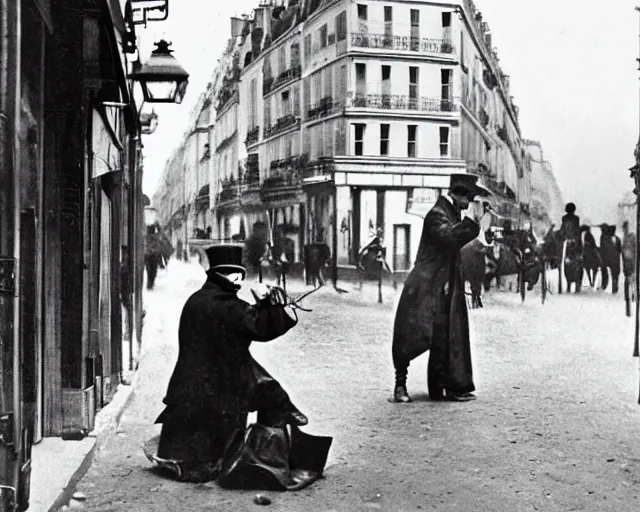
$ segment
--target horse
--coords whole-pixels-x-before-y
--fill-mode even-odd
[[[494,245],[484,245],[478,237],[464,246],[461,250],[460,255],[461,271],[463,283],[469,282],[471,290],[471,309],[483,308],[481,295],[487,272],[488,266],[487,258],[493,253]]]
[[[566,289],[569,294],[571,291],[571,285],[575,284],[575,293],[579,293],[581,289],[584,272],[584,266],[583,262],[584,256],[578,240],[574,238],[570,238],[565,241],[561,247],[561,252],[559,261],[562,261],[562,267],[564,276],[566,283]],[[560,275],[560,287],[562,277]]]
[[[494,253],[489,256],[489,265],[487,269],[487,278],[484,289],[489,290],[491,282],[495,277],[500,287],[499,278],[503,276],[510,276],[524,274],[524,282],[530,292],[539,279],[541,273],[542,251],[530,238],[528,230],[515,230],[508,241],[504,240],[496,240]],[[516,293],[520,292],[520,280],[517,281]]]

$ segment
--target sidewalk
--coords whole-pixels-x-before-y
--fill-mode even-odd
[[[49,437],[34,445],[32,453],[32,469],[29,512],[57,512],[71,501],[79,482],[89,469],[97,452],[109,435],[115,433],[121,418],[132,397],[139,378],[139,371],[133,371],[124,376],[123,381],[131,384],[120,384],[111,402],[96,414],[94,430],[85,438],[79,441],[67,441],[57,437]],[[182,283],[187,282],[200,283],[206,277],[203,269],[193,263],[186,263],[172,259],[169,266],[173,283]],[[154,316],[146,315],[144,324],[142,341],[138,361],[142,360],[145,350],[144,340],[152,339],[161,327],[154,320]],[[171,285],[164,280],[167,274],[167,269],[159,272],[156,288],[162,289]]]
[[[84,439],[77,441],[68,441],[58,437],[47,437],[33,447],[32,454],[32,469],[29,512],[55,512],[71,500],[77,484],[89,468],[95,452],[105,438],[115,429],[135,387],[137,377],[135,373],[130,385],[120,384],[111,402],[96,414],[94,430]]]

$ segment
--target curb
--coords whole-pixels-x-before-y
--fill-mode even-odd
[[[126,385],[121,384],[111,403],[106,405],[96,416],[96,424],[99,417],[105,419],[86,436],[95,439],[94,444],[70,478],[67,484],[60,493],[52,505],[48,508],[47,512],[58,512],[70,502],[81,479],[85,476],[92,464],[95,454],[101,447],[111,433],[115,432],[120,422],[122,416],[133,396],[139,379],[139,373],[136,369],[130,384]],[[109,408],[113,403],[113,408]]]

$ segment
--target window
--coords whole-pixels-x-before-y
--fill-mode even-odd
[[[366,96],[366,64],[362,63],[356,63],[356,101],[364,101]]]
[[[410,35],[410,49],[414,51],[418,51],[420,47],[420,23],[419,10],[415,9],[411,9],[410,12],[411,32]]]
[[[391,47],[393,42],[393,25],[392,6],[384,6],[384,39],[383,43],[384,47]]]
[[[267,127],[271,125],[271,97],[269,97],[265,99],[264,104],[264,126]]]
[[[389,140],[390,124],[380,124],[380,155],[385,156],[389,154]]]
[[[450,131],[449,127],[439,127],[440,137],[440,156],[449,156],[449,139]]]
[[[290,54],[290,66],[292,69],[300,65],[300,62],[299,47],[298,43],[294,43],[291,45]]]
[[[333,121],[322,123],[324,131],[324,156],[328,157],[333,156],[333,150],[334,152],[333,143]]]
[[[346,11],[343,11],[335,18],[336,28],[337,41],[341,41],[346,39],[347,31],[347,22]]]
[[[325,48],[327,45],[327,24],[324,24],[319,30],[319,36],[320,48]]]
[[[407,157],[417,157],[417,144],[416,140],[417,130],[417,125],[408,125],[408,136]]]
[[[368,17],[367,6],[362,4],[357,4],[358,22],[358,32],[364,33],[368,32],[368,26],[367,19]]]
[[[289,98],[289,91],[287,90],[288,91],[283,91],[281,95],[281,112],[282,116],[287,116],[291,114],[291,110]]]
[[[452,106],[451,93],[451,79],[452,73],[450,69],[441,69],[441,109],[444,111],[451,111]]]
[[[283,46],[279,48],[278,57],[278,62],[279,74],[285,73],[286,69],[286,60],[285,47]]]
[[[310,77],[303,78],[303,102],[307,109],[313,108],[313,103],[311,95],[311,81]]]
[[[411,66],[409,69],[409,109],[418,109],[419,75],[419,68]]]
[[[354,127],[355,135],[354,139],[355,143],[354,151],[355,155],[363,155],[364,143],[364,137],[366,126],[367,125],[358,123],[353,125]]]
[[[297,117],[298,116],[300,116],[300,101],[299,90],[298,86],[294,86],[292,90],[293,100],[293,115]]]
[[[391,66],[387,65],[383,65],[381,70],[382,78],[382,108],[390,108],[391,94],[390,72]]]
[[[251,80],[250,87],[250,95],[249,128],[255,128],[257,121],[256,109],[257,107],[257,89],[256,80],[255,78]]]
[[[442,15],[442,24],[443,28],[447,28],[451,27],[451,12],[443,12]]]
[[[368,16],[368,12],[367,5],[359,4],[357,5],[358,19],[363,21],[367,21]]]
[[[333,97],[333,66],[331,65],[325,68],[324,89],[324,97]]]
[[[305,36],[304,41],[304,55],[305,59],[307,62],[311,55],[311,35],[309,34]]]

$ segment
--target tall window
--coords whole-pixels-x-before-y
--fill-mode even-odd
[[[290,68],[294,68],[300,65],[299,44],[297,43],[292,43],[290,50]]]
[[[347,91],[347,67],[345,63],[340,66],[340,72],[338,78],[338,84],[337,97],[339,101],[344,101],[346,97]]]
[[[417,125],[408,125],[408,136],[407,157],[417,157]]]
[[[354,151],[355,155],[363,155],[364,143],[364,139],[366,124],[357,123],[353,125],[355,134],[354,138],[355,144]]]
[[[357,4],[358,24],[358,32],[368,32],[368,12],[367,5]]]
[[[288,90],[282,92],[281,97],[281,114],[282,116],[286,116],[291,114],[290,95]]]
[[[324,24],[319,30],[319,34],[320,48],[325,48],[327,45],[327,24]]]
[[[347,24],[346,11],[344,11],[337,15],[335,19],[336,29],[336,33],[337,41],[341,41],[346,39],[347,31]]]
[[[449,156],[449,141],[450,131],[449,127],[439,127],[440,143],[440,156]]]
[[[299,88],[297,85],[292,88],[293,102],[293,115],[296,116],[300,116],[300,101]]]
[[[325,67],[324,90],[324,97],[333,97],[333,65]]]
[[[279,69],[278,73],[281,74],[287,70],[286,65],[286,60],[285,47],[281,46],[279,50],[278,57],[278,65]]]
[[[317,103],[322,97],[322,91],[321,87],[322,83],[322,70],[315,72],[312,76],[312,91],[313,103]]]
[[[393,23],[392,6],[384,6],[384,47],[392,47],[393,39]]]
[[[443,111],[450,111],[452,102],[451,97],[451,86],[452,71],[449,69],[441,69],[441,107]]]
[[[255,78],[251,80],[250,89],[250,100],[249,123],[249,128],[255,128],[257,121],[257,115],[256,111],[257,105],[257,82]]]
[[[389,140],[390,124],[380,124],[380,155],[384,156],[389,154]]]
[[[420,47],[420,18],[418,9],[410,9],[410,21],[411,25],[410,40],[410,48],[414,51],[418,51]]]
[[[311,55],[311,34],[309,34],[305,36],[304,41],[304,53],[305,61],[307,62]]]
[[[409,69],[409,109],[418,109],[419,85],[419,68],[411,66]]]
[[[271,97],[269,97],[264,100],[264,126],[267,127],[271,125]]]
[[[381,70],[382,78],[381,90],[382,94],[382,108],[390,108],[391,94],[391,89],[390,72],[391,66],[387,65],[383,65]]]
[[[356,102],[362,102],[366,101],[366,64],[362,63],[356,63]],[[355,105],[358,106],[358,104]]]

